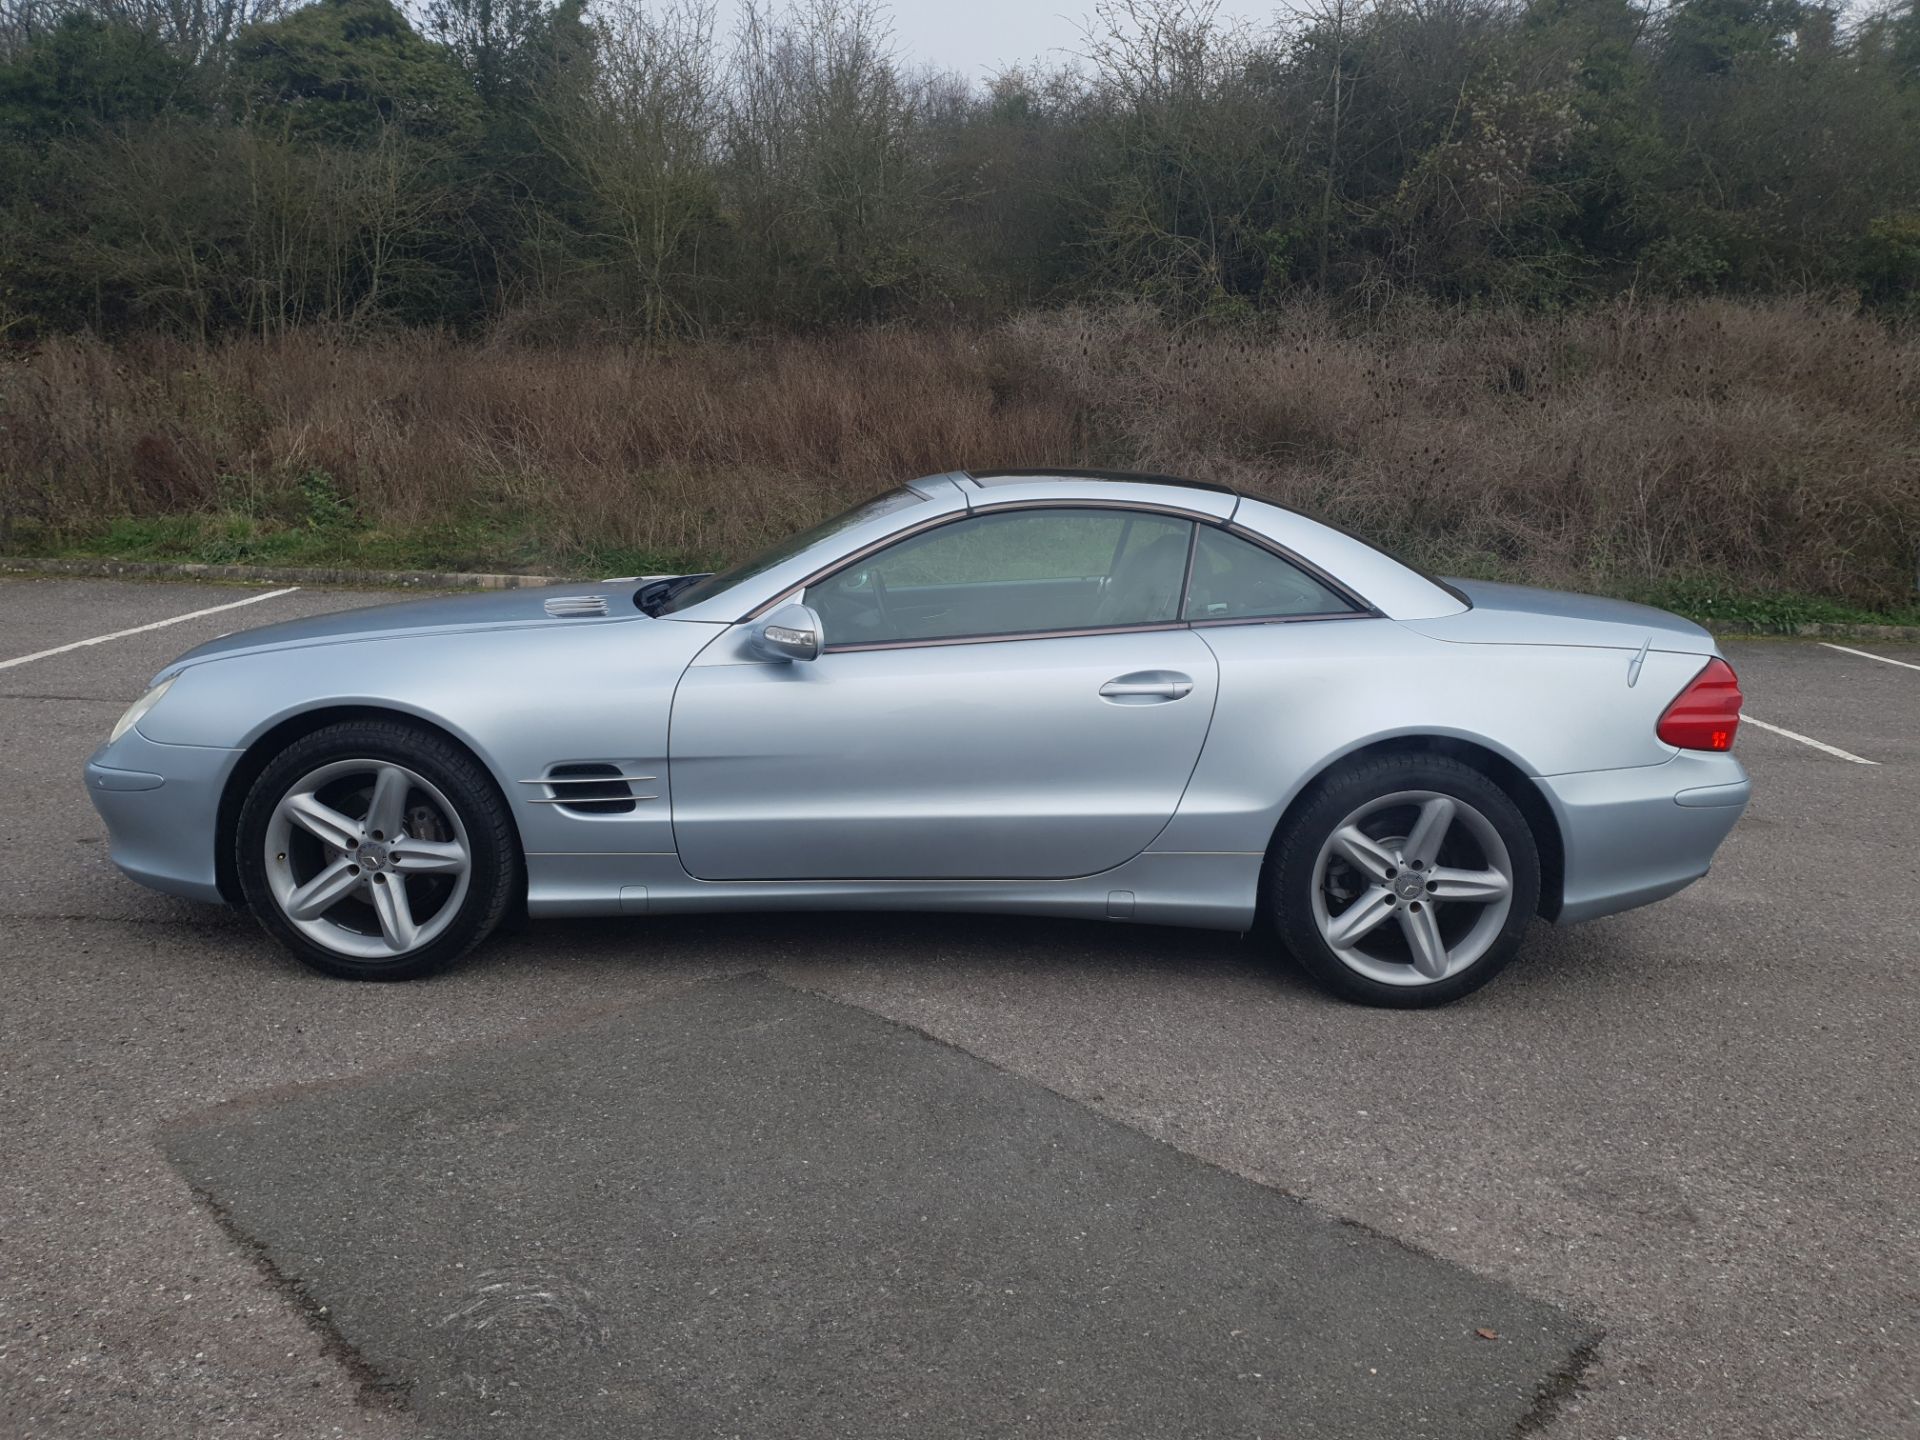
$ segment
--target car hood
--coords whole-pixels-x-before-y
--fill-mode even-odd
[[[193,648],[168,665],[162,674],[204,661],[271,650],[472,630],[617,623],[648,619],[634,606],[633,597],[640,584],[657,577],[631,577],[615,581],[569,584],[467,594],[437,596],[328,613],[231,633]],[[603,596],[607,615],[558,617],[548,614],[546,603],[558,597]]]
[[[1697,624],[1657,608],[1608,598],[1502,583],[1448,578],[1445,582],[1467,596],[1474,608],[1453,616],[1404,622],[1409,628],[1438,639],[1468,643],[1597,646],[1638,650],[1643,648],[1705,654],[1717,653],[1711,634]]]

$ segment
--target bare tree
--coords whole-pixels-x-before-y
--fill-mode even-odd
[[[596,60],[589,85],[554,96],[535,123],[542,136],[594,199],[596,240],[603,242],[618,273],[636,292],[643,328],[654,339],[698,327],[694,299],[703,275],[702,243],[713,227],[717,206],[714,184],[714,136],[720,101],[713,35],[715,10],[709,0],[680,0],[654,16],[636,4],[625,4],[595,24]]]
[[[1349,68],[1355,60],[1350,48],[1354,31],[1365,19],[1371,0],[1312,0],[1297,11],[1297,22],[1305,27],[1314,48],[1324,52],[1324,75],[1318,107],[1325,135],[1325,158],[1319,191],[1316,283],[1323,292],[1328,289],[1331,245],[1339,186],[1343,122],[1353,99]],[[1415,11],[1421,0],[1404,0]]]
[[[914,151],[918,97],[899,71],[885,14],[867,0],[808,0],[778,14],[747,0],[738,23],[723,133],[730,187],[747,242],[773,268],[767,283],[778,286],[794,283],[817,299],[829,293],[872,314],[890,296],[913,290],[925,281],[923,240],[930,223],[925,168]]]
[[[1298,138],[1286,131],[1268,88],[1270,66],[1253,30],[1222,19],[1218,0],[1102,0],[1085,30],[1083,57],[1091,67],[1093,132],[1105,142],[1098,158],[1092,236],[1108,276],[1126,289],[1190,303],[1213,303],[1259,291],[1286,260],[1273,242],[1278,182],[1297,164]]]
[[[0,58],[9,58],[23,51],[54,25],[71,8],[62,0],[0,0]]]
[[[27,44],[69,14],[86,14],[114,24],[123,24],[155,36],[181,57],[197,62],[218,62],[243,27],[277,18],[294,7],[294,0],[0,0],[0,53]]]

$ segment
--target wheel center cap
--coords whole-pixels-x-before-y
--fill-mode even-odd
[[[1402,898],[1411,900],[1419,897],[1423,890],[1422,882],[1416,878],[1409,878],[1401,881],[1398,887],[1398,892]]]
[[[362,866],[371,869],[380,869],[385,863],[386,858],[384,845],[368,844],[360,847],[357,857]]]

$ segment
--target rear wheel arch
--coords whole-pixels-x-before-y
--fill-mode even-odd
[[[1269,855],[1287,832],[1295,817],[1309,804],[1324,778],[1345,766],[1390,755],[1443,756],[1471,766],[1492,780],[1517,806],[1533,834],[1540,864],[1541,880],[1538,913],[1551,922],[1561,910],[1564,891],[1564,838],[1555,814],[1538,784],[1510,759],[1481,744],[1453,736],[1416,734],[1392,737],[1346,751],[1327,761],[1296,793],[1278,819],[1269,838]],[[1263,892],[1260,913],[1266,913],[1266,897]]]
[[[492,783],[503,802],[513,829],[513,841],[524,856],[525,847],[508,796],[492,766],[462,737],[438,723],[410,711],[374,705],[324,706],[286,717],[256,738],[247,748],[226,781],[217,813],[215,848],[216,883],[223,899],[230,905],[244,906],[245,900],[238,874],[236,847],[240,813],[254,784],[275,756],[303,738],[333,724],[354,721],[375,721],[403,724],[443,740],[461,750]],[[525,883],[525,866],[521,866],[521,880]]]

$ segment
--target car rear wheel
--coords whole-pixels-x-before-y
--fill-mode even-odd
[[[238,871],[248,903],[265,928],[312,968],[346,978],[392,980],[416,978],[453,962],[492,932],[518,891],[520,858],[507,808],[489,777],[464,751],[433,732],[399,722],[365,721],[330,725],[294,743],[268,764],[249,791],[237,826]]]
[[[1535,840],[1523,815],[1506,792],[1482,772],[1447,756],[1397,755],[1352,763],[1319,781],[1270,854],[1266,893],[1283,945],[1323,986],[1346,998],[1373,1005],[1411,1009],[1447,1003],[1484,985],[1512,959],[1537,908],[1541,872]]]

